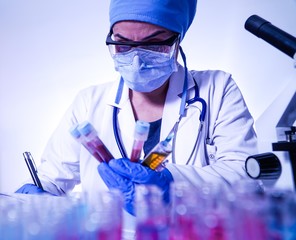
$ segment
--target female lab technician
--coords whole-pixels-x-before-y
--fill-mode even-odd
[[[253,120],[244,101],[241,93],[230,74],[220,71],[187,71],[186,60],[180,45],[195,16],[197,0],[145,0],[141,1],[127,0],[110,0],[110,32],[107,38],[107,43],[121,80],[90,87],[83,90],[79,93],[51,137],[44,151],[38,171],[44,190],[55,195],[64,195],[81,182],[82,190],[94,197],[101,190],[109,188],[118,188],[123,192],[127,210],[133,214],[133,201],[135,184],[155,184],[162,188],[166,201],[170,182],[175,181],[187,181],[194,185],[206,182],[222,182],[229,185],[247,176],[243,165],[247,156],[257,153],[256,144],[256,135],[253,129]],[[150,122],[150,134],[144,149],[146,153],[155,145],[166,137],[181,115],[182,117],[177,132],[174,153],[169,158],[164,171],[157,172],[137,163],[132,163],[120,152],[114,132],[118,130],[121,146],[129,157],[132,150],[135,122],[139,120]],[[70,135],[69,130],[72,126],[87,120],[93,124],[99,136],[115,158],[108,163],[100,163]],[[31,193],[40,191],[34,186],[26,183],[18,192]],[[183,108],[187,100],[188,109]],[[199,132],[201,121],[204,125]],[[142,152],[142,160],[146,154]],[[196,57],[201,57],[197,52]],[[117,124],[113,124],[114,118]]]

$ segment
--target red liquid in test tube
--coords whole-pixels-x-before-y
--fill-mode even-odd
[[[101,140],[97,135],[97,132],[92,125],[88,122],[83,122],[85,123],[80,124],[78,128],[79,131],[83,136],[84,137],[87,144],[90,148],[94,147],[94,150],[95,148],[97,154],[99,154],[99,155],[103,161],[108,162],[115,157],[112,156],[112,155]]]
[[[89,151],[91,155],[95,157],[99,162],[102,162],[103,160],[101,156],[98,153],[95,147],[89,142],[88,143],[79,131],[78,128],[79,125],[74,125],[70,130],[71,135],[80,143]]]
[[[150,125],[149,123],[142,121],[137,121],[136,124],[134,134],[134,141],[132,150],[130,158],[131,162],[137,162],[141,159],[140,158],[144,143],[147,139],[149,131]]]

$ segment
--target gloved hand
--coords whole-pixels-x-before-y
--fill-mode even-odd
[[[33,184],[26,184],[24,185],[15,192],[15,193],[30,194],[40,194],[47,193],[47,192],[37,186]]]
[[[162,172],[157,172],[138,163],[130,162],[130,160],[125,158],[120,159],[113,159],[108,163],[101,163],[98,167],[98,171],[103,180],[109,188],[114,188],[118,189],[123,193],[125,200],[125,209],[130,213],[134,215],[134,206],[135,188],[136,184],[140,184],[155,185],[161,189],[163,193],[163,198],[165,202],[169,202],[169,192],[170,184],[173,180],[172,176],[168,169],[164,169]]]

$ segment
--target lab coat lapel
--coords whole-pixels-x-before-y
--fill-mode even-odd
[[[161,136],[161,140],[165,139],[176,122],[179,118],[179,114],[183,89],[184,77],[185,72],[183,67],[180,65],[178,65],[178,71],[172,74],[171,79],[170,77],[169,87],[166,99],[163,115],[162,121]],[[190,89],[194,87],[194,82],[192,78],[190,73],[188,73],[188,89]],[[190,97],[189,94],[188,97]]]
[[[127,86],[125,85],[123,86],[121,98],[119,104],[115,104],[115,97],[117,92],[118,86],[117,84],[116,89],[112,89],[112,96],[109,100],[109,104],[113,106],[117,106],[119,109],[117,116],[119,133],[122,141],[121,141],[125,149],[128,156],[130,155],[132,147],[134,135],[135,121],[135,120],[132,108],[130,103],[129,96],[129,90]]]
[[[194,145],[198,131],[200,111],[201,107],[199,103],[194,103],[195,107],[191,107],[186,116],[180,122],[177,134],[176,143],[176,149],[175,153],[177,164],[186,164],[188,158],[191,152],[194,147]],[[184,69],[182,66],[179,66],[179,70],[171,76],[169,88],[167,96],[164,110],[162,126],[161,135],[161,140],[165,139],[165,138],[173,127],[176,122],[179,118],[179,113],[183,89]],[[195,93],[195,84],[193,79],[190,73],[188,71],[188,99],[194,98]],[[169,162],[173,161],[169,156]]]
[[[176,137],[175,152],[176,162],[179,164],[186,164],[188,159],[189,159],[193,149],[195,149],[195,143],[197,139],[198,138],[198,144],[200,143],[201,137],[201,136],[198,137],[198,134],[200,122],[199,120],[200,114],[202,108],[200,103],[198,102],[197,102],[193,104],[188,108],[186,116],[182,118],[181,122],[180,122]],[[200,163],[195,163],[195,158],[193,158],[189,164],[193,164],[197,165]],[[199,145],[197,145],[198,149]]]
[[[127,154],[129,158],[132,148],[134,138],[135,120],[132,108],[129,99],[125,102],[125,103],[120,110],[118,114],[118,123],[120,131],[121,138]]]

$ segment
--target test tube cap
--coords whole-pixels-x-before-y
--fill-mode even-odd
[[[86,136],[90,134],[90,133],[94,131],[94,126],[93,128],[92,124],[87,121],[86,121],[82,123],[78,126],[78,130],[82,135]]]
[[[70,134],[76,139],[80,138],[81,134],[78,129],[78,126],[80,125],[77,124],[73,126],[69,129]]]
[[[150,127],[150,124],[147,122],[138,120],[136,123],[135,132],[135,137],[138,137],[144,139],[142,140],[146,140],[148,136]]]

